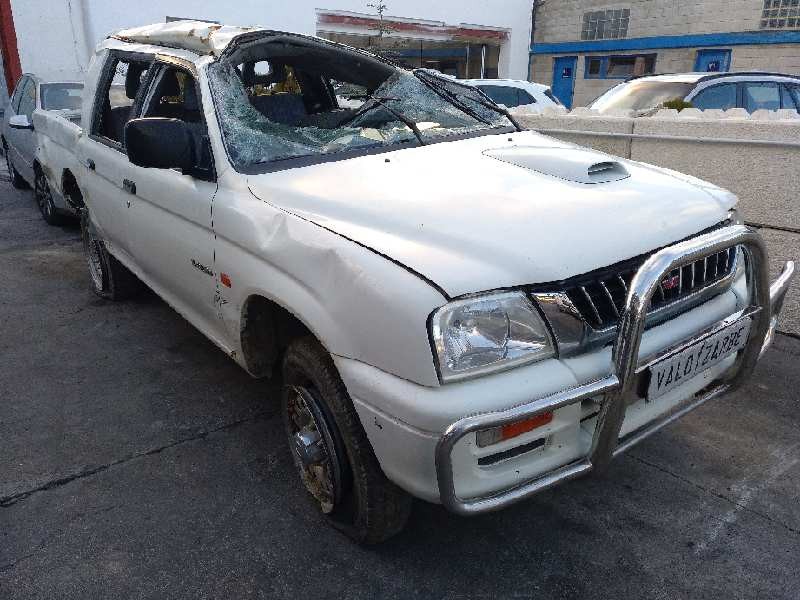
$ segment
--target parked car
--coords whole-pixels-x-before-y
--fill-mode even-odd
[[[33,185],[38,205],[43,217],[49,224],[59,223],[64,213],[74,213],[74,208],[68,204],[64,198],[51,192],[44,172],[35,158],[39,143],[32,116],[36,110],[57,111],[69,120],[79,120],[82,101],[83,84],[76,82],[45,82],[33,74],[24,74],[19,80],[5,111],[0,129],[0,140],[6,160],[7,169],[13,186],[20,189]]]
[[[505,79],[469,79],[462,82],[477,87],[496,103],[508,109],[518,107],[522,111],[538,113],[548,106],[560,106],[561,102],[554,96],[549,86],[537,83],[519,80]]]
[[[723,73],[692,73],[657,75],[640,77],[621,83],[604,93],[591,104],[590,108],[605,112],[616,109],[630,109],[642,113],[659,108],[665,101],[682,100],[699,109],[718,109],[743,108],[749,112],[761,109],[774,110],[783,109],[800,110],[800,76],[770,73],[748,72],[727,72]]]
[[[500,509],[558,483],[604,468],[611,458],[693,408],[736,387],[747,378],[771,340],[794,267],[791,262],[770,288],[764,245],[758,233],[741,224],[732,193],[688,176],[617,158],[520,129],[507,114],[473,88],[423,70],[405,71],[369,53],[310,36],[182,21],[121,31],[100,44],[89,72],[82,130],[72,142],[73,124],[54,114],[43,120],[41,134],[57,142],[62,132],[76,158],[74,175],[86,204],[82,222],[91,285],[100,297],[121,301],[145,282],[254,377],[280,376],[286,435],[302,483],[329,521],[360,542],[379,542],[400,531],[409,516],[412,495],[465,515]],[[339,107],[334,83],[364,88],[367,99],[358,109]],[[124,85],[124,99],[113,93],[114,84]]]

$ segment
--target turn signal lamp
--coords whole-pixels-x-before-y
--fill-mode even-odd
[[[546,425],[552,422],[553,418],[553,412],[546,412],[530,418],[487,430],[478,431],[476,435],[478,447],[485,447],[499,443],[506,440],[514,438],[538,428]]]

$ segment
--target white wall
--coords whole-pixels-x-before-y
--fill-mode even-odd
[[[85,69],[88,61],[87,47],[92,48],[110,32],[121,28],[163,21],[166,16],[206,19],[234,25],[256,25],[307,34],[316,34],[316,8],[371,13],[366,0],[329,0],[330,4],[324,4],[317,0],[297,0],[290,2],[255,0],[238,0],[234,2],[221,2],[217,0],[170,0],[135,2],[128,0],[11,0],[23,70],[35,72],[46,78],[65,77]],[[471,0],[466,2],[459,0],[432,2],[428,0],[388,0],[387,14],[394,16],[442,21],[450,25],[466,24],[510,28],[512,33],[500,57],[500,76],[527,79],[531,0]]]
[[[33,72],[47,79],[72,79],[78,77],[87,62],[87,48],[83,33],[80,10],[81,0],[13,0],[12,6],[18,49],[23,72]]]

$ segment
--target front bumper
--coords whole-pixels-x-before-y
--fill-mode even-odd
[[[500,412],[466,417],[449,426],[437,443],[435,463],[441,503],[452,511],[464,515],[475,514],[500,509],[557,484],[605,467],[617,455],[710,399],[735,389],[749,377],[760,357],[772,341],[778,316],[794,272],[794,262],[787,263],[777,281],[770,288],[767,276],[767,254],[760,236],[745,226],[730,226],[664,249],[653,255],[640,269],[632,282],[612,352],[613,372],[603,378]],[[627,407],[637,400],[636,390],[639,377],[647,368],[639,365],[639,351],[644,330],[647,307],[660,282],[672,271],[704,256],[739,244],[745,253],[751,304],[738,313],[719,322],[680,344],[684,346],[700,341],[739,318],[750,317],[753,323],[749,340],[732,367],[725,374],[670,412],[655,419],[621,438],[620,434]],[[600,402],[589,452],[585,456],[513,487],[490,495],[461,499],[456,492],[452,452],[460,440],[476,431],[500,426],[580,403],[588,398]],[[676,348],[670,348],[654,359],[664,358],[675,352]]]
[[[732,389],[748,376],[761,352],[768,346],[795,267],[790,262],[770,290],[766,273],[766,254],[759,236],[743,226],[725,228],[659,252],[641,268],[635,286],[630,286],[627,310],[615,345],[567,358],[555,358],[483,377],[436,387],[422,386],[353,359],[333,356],[384,473],[395,483],[417,497],[441,504],[462,515],[499,509],[553,485],[604,466],[615,455],[714,396]],[[747,277],[739,277],[731,289],[643,333],[643,316],[653,288],[673,266],[733,245],[743,245]],[[746,315],[753,320],[747,347],[651,403],[640,397],[630,405],[641,373],[653,362]],[[499,445],[478,449],[474,431],[554,411],[552,424]],[[545,446],[487,465],[484,461],[497,452],[544,440]]]

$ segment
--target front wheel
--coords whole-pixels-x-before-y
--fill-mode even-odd
[[[34,194],[40,211],[45,222],[51,225],[58,225],[63,222],[63,218],[58,212],[53,201],[51,189],[44,173],[40,168],[37,168],[35,173]]]
[[[358,542],[368,544],[379,543],[400,532],[407,522],[411,507],[411,497],[386,478],[373,451],[350,398],[328,352],[312,336],[295,340],[287,350],[283,364],[283,412],[287,436],[302,483],[320,509],[333,525]]]
[[[84,210],[81,215],[81,226],[83,242],[93,291],[102,298],[116,301],[128,298],[139,292],[142,286],[141,282],[107,250],[103,241],[97,237],[94,228],[89,219],[88,211]]]

